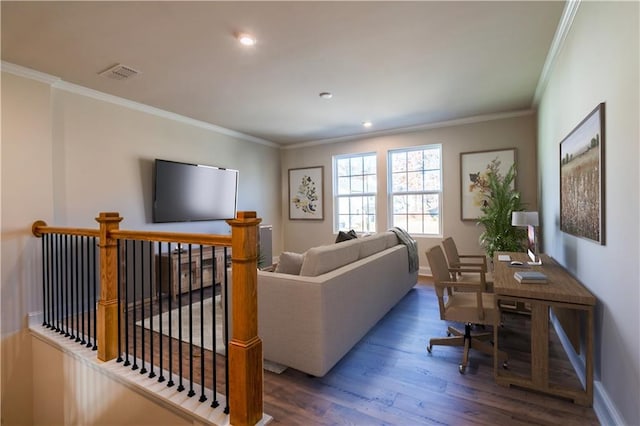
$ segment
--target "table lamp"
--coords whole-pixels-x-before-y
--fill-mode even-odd
[[[539,216],[537,211],[517,211],[512,213],[512,226],[527,227],[528,243],[527,254],[531,260],[527,264],[534,265],[541,265],[542,263],[540,259],[537,240],[536,229],[539,225]]]

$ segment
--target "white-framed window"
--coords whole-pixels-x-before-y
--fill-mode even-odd
[[[388,151],[388,167],[389,221],[390,227],[398,226],[404,229],[412,235],[420,234],[438,236],[442,234],[442,217],[441,213],[442,199],[442,176],[441,145],[429,145],[392,150]]]
[[[334,205],[334,232],[353,230],[357,232],[376,232],[376,200],[377,186],[376,153],[371,153],[340,155],[333,157],[333,183]]]

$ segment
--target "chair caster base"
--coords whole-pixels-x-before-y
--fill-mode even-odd
[[[464,374],[466,370],[466,366],[465,366],[461,364],[459,366],[459,372],[460,374]]]

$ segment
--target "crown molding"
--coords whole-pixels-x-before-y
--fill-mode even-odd
[[[543,93],[548,83],[549,78],[554,65],[564,44],[566,38],[571,28],[575,16],[582,0],[569,0],[566,4],[546,58],[534,96],[532,106],[535,108],[539,103]]]
[[[61,80],[60,78],[38,71],[24,67],[11,63],[4,61],[0,62],[0,71],[6,72],[22,77],[41,82],[49,85],[53,85]]]
[[[26,78],[39,81],[48,84],[53,88],[77,94],[142,112],[201,128],[239,139],[276,148],[280,148],[279,144],[209,123],[147,105],[71,83],[65,81],[60,78],[28,68],[3,61],[1,63],[1,70]]]
[[[311,141],[281,146],[281,149],[294,149],[320,145],[358,140],[369,139],[382,136],[393,135],[416,132],[426,130],[464,125],[517,117],[536,114],[534,109],[514,111],[473,116],[464,118],[406,127],[396,128],[334,138]]]

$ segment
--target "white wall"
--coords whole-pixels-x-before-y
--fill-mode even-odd
[[[639,108],[639,2],[583,2],[579,7],[570,31],[553,69],[539,107],[539,173],[541,184],[542,225],[544,249],[577,276],[598,298],[596,313],[595,378],[615,406],[613,421],[621,420],[626,425],[640,425],[640,333],[640,270],[638,266],[640,257],[639,159],[640,155]],[[605,152],[606,244],[601,245],[563,233],[559,229],[559,144],[585,116],[601,102],[606,102]],[[623,418],[617,420],[615,410]]]
[[[414,132],[374,137],[353,141],[282,150],[282,208],[284,228],[284,248],[289,251],[302,252],[316,245],[332,243],[335,239],[333,232],[332,167],[332,156],[341,154],[377,152],[378,195],[377,208],[377,231],[388,230],[386,197],[387,191],[387,154],[390,149],[420,145],[442,144],[443,178],[443,236],[451,236],[455,239],[461,253],[482,253],[478,238],[482,230],[474,221],[461,221],[460,216],[460,153],[487,150],[516,148],[516,160],[518,167],[517,188],[521,191],[524,202],[532,209],[537,209],[536,150],[536,119],[532,112],[507,114],[507,117],[465,124],[453,124]],[[324,221],[288,221],[288,169],[324,165],[324,198],[325,202]],[[421,267],[427,267],[425,251],[429,248],[440,243],[441,238],[417,238]]]
[[[48,406],[34,399],[34,388],[46,387],[51,392],[51,385],[32,372],[38,367],[32,351],[32,339],[27,331],[27,314],[41,309],[40,242],[30,233],[33,221],[41,219],[53,226],[64,226],[97,228],[96,216],[102,211],[118,211],[124,218],[121,229],[145,229],[188,232],[227,233],[230,228],[223,221],[180,224],[151,224],[152,160],[158,158],[223,166],[240,170],[239,210],[256,210],[265,224],[272,224],[277,232],[280,227],[280,153],[278,148],[247,141],[216,132],[208,128],[170,119],[90,97],[2,71],[2,181],[1,298],[0,303],[2,339],[2,424],[33,424],[34,417],[62,424],[49,416]],[[63,418],[73,418],[75,410],[83,406],[64,405]],[[132,419],[141,407],[130,406]],[[274,245],[280,244],[278,234],[274,233]]]

